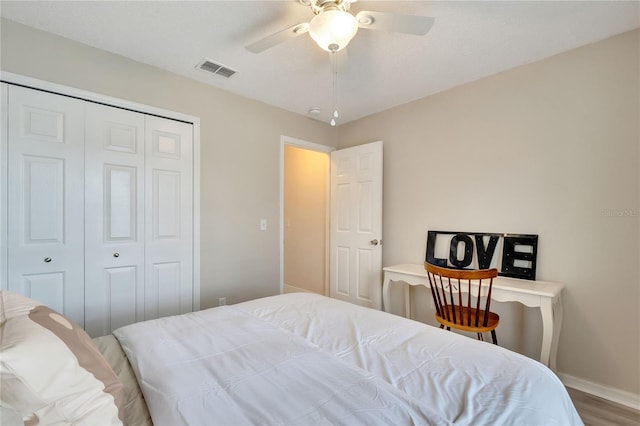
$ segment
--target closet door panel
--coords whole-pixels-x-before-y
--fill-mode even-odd
[[[180,282],[182,277],[180,272],[181,266],[181,262],[168,262],[166,263],[153,263],[152,270],[152,275],[150,278],[150,295],[155,298],[148,306],[147,316],[151,317],[160,317],[181,314],[181,305]]]
[[[145,164],[146,198],[145,226],[147,230],[145,249],[146,292],[145,319],[188,312],[193,310],[193,125],[156,117],[146,116],[145,121],[146,160]]]
[[[137,176],[139,172],[138,168],[128,166],[124,167],[111,164],[104,164],[103,188],[104,198],[104,204],[102,214],[104,222],[104,241],[111,243],[135,242],[137,240],[138,196]]]
[[[19,292],[40,301],[47,301],[46,303],[49,307],[58,312],[63,312],[65,307],[65,297],[64,290],[65,278],[63,272],[53,272],[55,273],[26,274],[22,276],[22,287]]]
[[[180,236],[181,191],[180,178],[180,172],[164,170],[153,170],[152,182],[153,194],[153,210],[156,212],[152,216],[153,239],[157,241],[163,240],[179,240]]]
[[[59,310],[80,324],[84,325],[84,182],[84,102],[75,99],[11,85],[8,89],[7,198],[7,271],[7,288],[38,300]]]
[[[105,275],[106,295],[107,298],[106,303],[107,309],[105,321],[107,330],[114,330],[118,328],[138,321],[138,308],[136,303],[139,298],[136,293],[138,289],[139,285],[137,277],[139,268],[136,266],[126,266],[122,267],[104,268]]]
[[[117,328],[144,319],[144,114],[101,105],[88,103],[86,116],[86,185],[85,189],[86,207],[86,297],[87,315],[86,328],[90,335],[95,336],[107,334]]]
[[[21,220],[24,225],[24,244],[53,243],[64,244],[64,197],[65,193],[64,182],[64,159],[26,155],[22,156],[23,181],[22,196],[24,200],[24,208]],[[44,216],[42,212],[48,212]]]

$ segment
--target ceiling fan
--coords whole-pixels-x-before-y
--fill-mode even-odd
[[[315,16],[307,23],[299,23],[263,38],[246,46],[246,49],[254,53],[259,53],[287,40],[308,32],[313,40],[324,50],[335,53],[345,48],[357,32],[358,28],[388,31],[419,35],[425,35],[431,28],[434,22],[434,18],[421,16],[369,11],[361,11],[354,15],[349,13],[350,5],[358,0],[298,0],[301,4],[310,7]]]

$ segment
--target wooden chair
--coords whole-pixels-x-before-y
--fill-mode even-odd
[[[427,272],[436,312],[435,316],[441,328],[446,327],[448,331],[452,328],[464,331],[477,333],[478,340],[484,340],[482,333],[491,332],[493,343],[497,345],[497,339],[495,330],[499,323],[499,317],[496,313],[490,312],[491,295],[493,280],[498,274],[497,269],[473,270],[450,269],[433,265],[425,262],[425,268]],[[480,304],[484,297],[485,302],[482,310]],[[472,296],[476,298],[474,307],[472,301]]]

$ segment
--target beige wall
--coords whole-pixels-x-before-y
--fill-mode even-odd
[[[320,294],[325,294],[325,275],[327,207],[329,154],[285,145],[284,156],[284,282],[285,286],[290,286]]]
[[[384,264],[419,263],[424,259],[427,229],[539,234],[538,279],[565,283],[563,324],[558,353],[559,372],[624,391],[640,395],[640,321],[639,226],[640,56],[640,31],[635,31],[478,81],[339,127],[339,148],[381,139],[384,143]],[[536,310],[500,305],[501,323],[497,333],[505,345],[534,357],[539,349],[541,320]],[[426,291],[416,295],[420,320],[432,321]]]
[[[3,70],[153,106],[201,117],[201,303],[203,307],[216,306],[219,297],[227,297],[228,303],[279,293],[280,286],[279,257],[279,175],[280,136],[284,135],[327,145],[332,143],[335,130],[328,125],[254,101],[100,50],[6,20],[1,20],[1,66]],[[260,218],[268,219],[268,231],[259,231]]]

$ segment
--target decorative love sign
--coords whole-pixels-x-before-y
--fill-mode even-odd
[[[428,231],[426,254],[426,261],[439,266],[461,269],[486,269],[494,267],[501,263],[499,275],[509,277],[535,280],[538,235],[528,234],[507,234],[468,232],[434,231]]]

